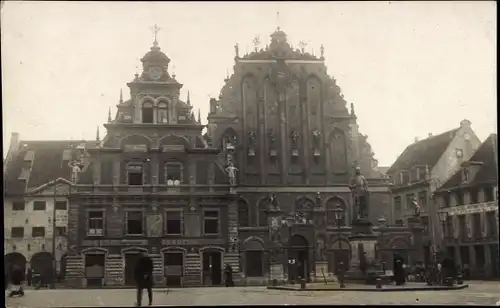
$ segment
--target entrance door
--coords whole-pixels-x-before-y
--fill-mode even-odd
[[[125,275],[124,279],[125,281],[125,285],[130,286],[136,285],[135,284],[134,270],[137,263],[141,256],[142,255],[138,252],[136,253],[127,253],[124,255],[125,261],[125,267],[124,271]]]
[[[305,278],[309,281],[310,276],[309,259],[309,248],[308,241],[302,236],[298,235],[294,235],[290,238],[289,243],[290,247],[288,253],[288,272],[290,280],[296,280],[299,276]]]
[[[204,251],[203,254],[203,284],[214,285],[222,285],[222,256],[221,252],[217,251]]]

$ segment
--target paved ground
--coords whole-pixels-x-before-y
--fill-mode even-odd
[[[164,289],[154,289],[154,305],[214,305],[277,304],[286,304],[290,305],[299,304],[309,305],[318,304],[348,304],[352,305],[375,304],[391,304],[458,305],[493,305],[500,300],[500,282],[469,282],[470,287],[462,290],[443,291],[383,292],[338,292],[288,291],[268,290],[264,287],[209,288],[199,288],[171,289],[167,295]],[[32,308],[45,307],[66,307],[133,306],[135,299],[135,291],[130,289],[106,290],[29,290],[24,298],[6,298],[7,307],[28,307]]]

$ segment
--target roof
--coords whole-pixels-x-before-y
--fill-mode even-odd
[[[496,154],[498,150],[497,147],[497,134],[491,134],[480,146],[468,161],[469,162],[482,162],[482,164],[472,180],[466,183],[467,186],[473,186],[477,184],[488,182],[497,182],[497,177]],[[442,186],[441,185],[440,190],[458,187],[462,184],[462,174],[460,169]]]
[[[389,169],[391,167],[383,166],[378,166],[378,169],[380,173],[385,175]]]
[[[427,165],[431,169],[435,166],[453,139],[460,128],[457,128],[431,137],[409,145],[397,159],[393,165],[387,171],[387,175],[401,170],[407,170],[416,165],[424,166]]]
[[[20,141],[18,151],[6,166],[7,170],[5,177],[5,190],[6,194],[21,194],[25,192],[25,187],[30,188],[36,188],[49,182],[59,178],[71,180],[71,171],[67,164],[63,162],[64,151],[77,146],[83,142],[81,141]],[[25,181],[19,180],[19,176],[23,173],[24,159],[28,152],[32,153],[33,160],[31,164],[31,172],[24,171],[29,174],[27,186]]]

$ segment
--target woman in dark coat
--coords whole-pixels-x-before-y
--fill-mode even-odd
[[[394,254],[394,280],[396,283],[396,285],[403,285],[405,282],[405,272],[403,267],[404,259],[400,256],[398,254]]]
[[[226,287],[233,286],[234,286],[234,284],[232,274],[232,269],[230,265],[228,264],[227,263],[224,271],[225,277],[225,283]]]

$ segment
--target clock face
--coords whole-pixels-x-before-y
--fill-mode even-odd
[[[149,68],[148,73],[149,77],[153,80],[158,80],[162,77],[163,73],[163,72],[161,67],[156,67],[154,66]]]

